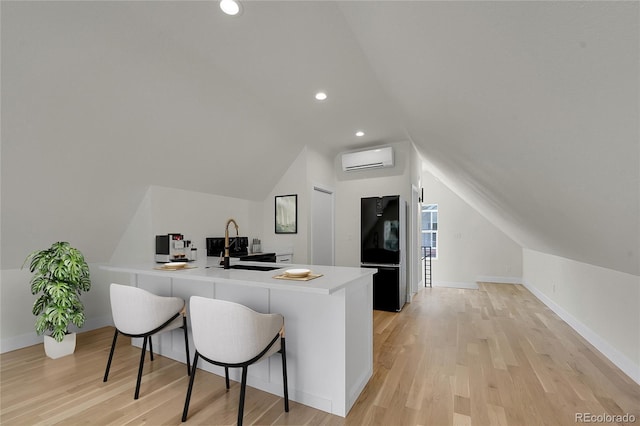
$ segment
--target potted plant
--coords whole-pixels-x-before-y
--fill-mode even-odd
[[[45,353],[52,358],[56,358],[74,353],[75,348],[75,333],[70,333],[68,328],[71,322],[78,327],[82,327],[85,321],[84,307],[79,297],[83,291],[89,291],[91,285],[89,267],[80,251],[70,246],[68,242],[57,242],[47,249],[35,251],[28,255],[23,265],[29,264],[29,270],[34,274],[30,282],[32,295],[39,295],[33,305],[32,312],[38,317],[35,324],[35,329],[39,335],[49,332],[44,338]]]

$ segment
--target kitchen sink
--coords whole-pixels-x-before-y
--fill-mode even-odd
[[[280,267],[269,266],[255,265],[245,265],[235,264],[237,265],[232,265],[231,264],[230,269],[241,269],[245,270],[266,271],[270,271],[274,270],[281,269]]]

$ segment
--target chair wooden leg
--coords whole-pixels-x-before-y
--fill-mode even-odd
[[[225,379],[226,389],[228,390],[230,387],[229,375],[229,371],[228,367],[225,366]]]
[[[144,337],[144,338],[142,350],[140,360],[139,369],[137,379],[136,388],[134,396],[134,399],[138,400],[139,396],[139,393],[143,368],[146,349],[148,339],[150,339],[150,336],[149,336]]]
[[[192,392],[192,389],[196,373],[196,368],[199,356],[197,349],[194,357],[193,366],[191,370],[190,378],[186,398],[182,418],[182,422],[185,422],[187,419],[189,405]]]
[[[188,339],[187,322],[186,318],[187,317],[183,316],[183,326],[185,342],[186,359],[187,367],[187,373],[189,376],[191,371],[190,362],[189,343]]]
[[[289,407],[288,388],[287,377],[286,354],[285,339],[283,336],[281,339],[281,346],[282,364],[283,374],[284,396],[284,402],[285,412],[289,412]]]
[[[241,386],[239,406],[238,412],[238,416],[237,425],[242,426],[244,406],[246,390],[247,373],[248,367],[244,366],[242,369],[242,375]]]
[[[118,335],[118,331],[116,328],[114,335],[111,347],[110,353],[103,380],[103,383],[107,381],[113,356],[115,348]]]

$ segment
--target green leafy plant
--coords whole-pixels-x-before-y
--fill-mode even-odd
[[[68,327],[71,322],[81,328],[85,321],[84,307],[80,299],[80,293],[89,291],[91,286],[89,267],[80,251],[70,246],[68,242],[57,242],[47,249],[35,251],[28,255],[23,265],[29,264],[29,270],[34,274],[30,282],[32,295],[40,295],[33,304],[32,313],[38,317],[35,324],[35,328],[38,334],[42,334],[47,330],[56,341],[61,342],[69,332]]]

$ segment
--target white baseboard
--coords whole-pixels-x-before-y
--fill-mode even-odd
[[[72,331],[80,333],[84,331],[88,331],[93,330],[107,326],[114,326],[111,314],[103,317],[92,318],[88,318],[85,323],[81,330],[74,326],[71,327]]]
[[[43,343],[43,336],[39,335],[34,331],[32,332],[17,336],[0,339],[0,353],[4,353],[23,348]],[[75,332],[79,332],[88,331],[107,326],[114,325],[111,316],[104,316],[106,317],[93,318],[87,319],[82,329],[79,329],[74,326],[70,327],[70,331]]]
[[[640,366],[634,362],[611,345],[592,330],[577,319],[541,292],[538,289],[523,282],[524,287],[528,289],[533,294],[579,334],[599,351],[614,364],[634,381],[640,385]]]
[[[30,346],[43,343],[43,336],[39,336],[34,330],[34,332],[8,338],[4,338],[0,340],[0,353],[4,353]]]
[[[461,288],[459,289],[473,289],[477,290],[479,288],[477,284],[478,283],[468,282],[456,282],[438,281],[434,281],[433,284],[434,287]]]
[[[503,284],[522,284],[522,277],[515,277],[493,276],[480,276],[476,277],[476,282],[498,283]]]

